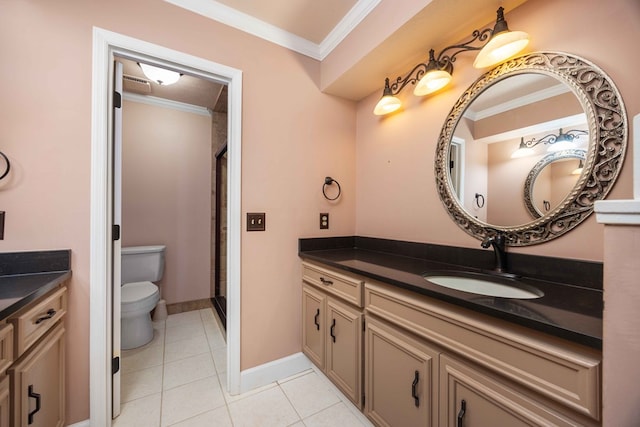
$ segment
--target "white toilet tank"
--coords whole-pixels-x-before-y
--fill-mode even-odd
[[[121,247],[121,284],[136,282],[148,281],[155,282],[160,280],[163,275],[165,256],[165,245],[154,245],[152,246],[143,246]]]

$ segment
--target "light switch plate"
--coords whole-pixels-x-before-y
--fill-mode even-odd
[[[266,222],[266,217],[264,212],[260,213],[247,213],[247,231],[265,231],[266,225],[265,220]]]

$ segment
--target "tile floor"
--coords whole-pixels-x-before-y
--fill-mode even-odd
[[[226,343],[212,308],[170,315],[165,322],[153,323],[156,333],[152,342],[138,349],[123,351],[121,382],[121,414],[113,423],[114,427],[175,427],[226,426],[269,427],[291,426],[296,427],[316,427],[327,426],[356,427],[371,426],[367,419],[315,368],[240,395],[232,396],[226,392]]]

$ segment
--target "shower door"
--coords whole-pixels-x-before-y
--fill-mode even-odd
[[[227,177],[227,146],[226,143],[216,152],[216,177],[215,181],[216,191],[215,216],[215,271],[214,275],[215,285],[215,292],[213,300],[213,304],[223,325],[226,330],[227,264],[227,202],[228,198]]]

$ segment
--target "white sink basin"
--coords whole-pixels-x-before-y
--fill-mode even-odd
[[[425,280],[443,287],[476,294],[488,296],[517,299],[534,299],[542,297],[544,293],[537,289],[519,284],[517,287],[504,284],[494,280],[481,278],[465,277],[442,275],[427,275],[423,276]]]

